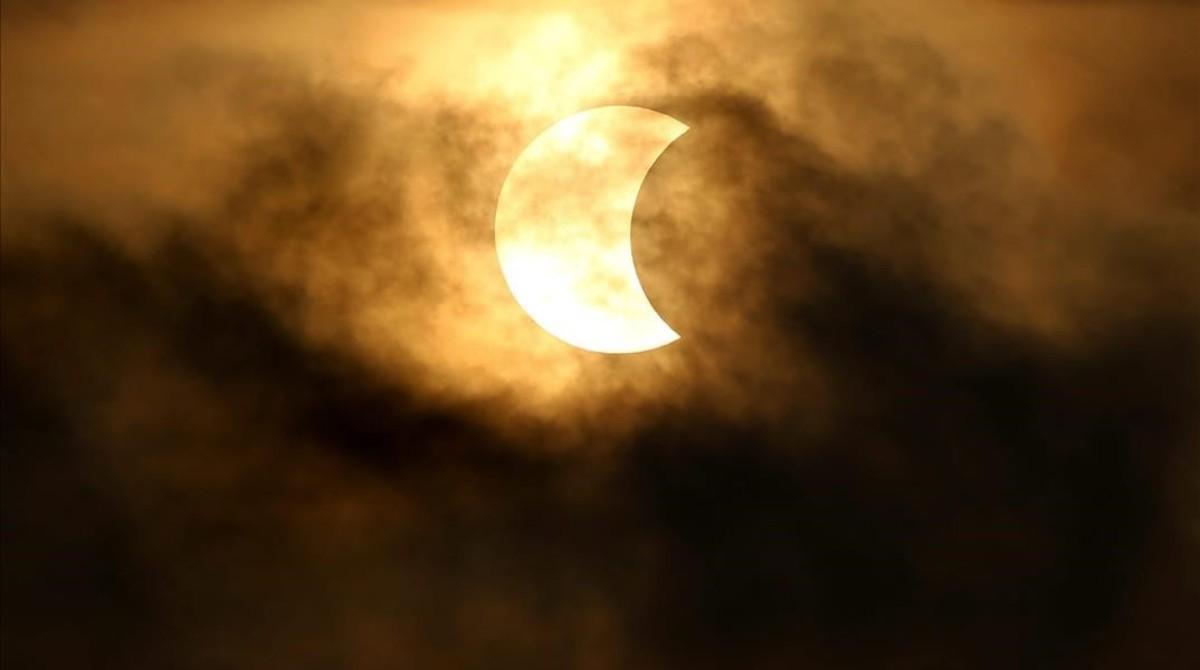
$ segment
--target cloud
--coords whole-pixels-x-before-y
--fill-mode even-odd
[[[529,667],[916,666],[1120,665],[1136,657],[1168,665],[1186,652],[1181,627],[1197,555],[1194,533],[1200,309],[1193,161],[1170,144],[1138,144],[1157,127],[1187,143],[1189,99],[1172,85],[1196,80],[1193,60],[1178,60],[1164,9],[1127,9],[1145,30],[1121,39],[1099,9],[1027,16],[1031,8],[921,11],[906,20],[889,7],[794,11],[775,4],[740,20],[715,6],[683,23],[656,4],[609,15],[584,2],[571,14],[501,13],[488,6],[398,8],[252,5],[128,14],[79,3],[67,23],[5,18],[3,198],[4,664],[99,665]],[[506,294],[491,244],[491,214],[508,165],[527,140],[564,109],[616,101],[651,105],[692,126],[651,171],[637,205],[636,260],[649,296],[685,340],[648,356],[612,358],[571,351],[537,331]],[[993,10],[1023,58],[1057,65],[1013,76],[1007,50],[962,42]],[[463,58],[438,50],[431,35],[491,35]],[[1100,46],[1161,43],[1132,61],[1112,62]],[[389,40],[346,43],[343,33],[373,35],[367,24],[390,27]]]

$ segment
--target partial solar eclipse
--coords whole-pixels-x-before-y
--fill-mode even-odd
[[[515,298],[534,321],[550,334],[575,347],[602,353],[634,353],[659,348],[681,337],[659,316],[646,295],[636,273],[631,242],[632,213],[643,181],[656,159],[689,128],[673,117],[645,108],[630,106],[606,106],[579,112],[556,123],[536,137],[517,158],[501,190],[495,220],[495,236],[501,270]]]

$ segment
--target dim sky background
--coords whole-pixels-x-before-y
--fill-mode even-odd
[[[2,366],[2,659],[4,668],[1186,668],[1200,656],[1200,128],[1200,10],[1194,2],[953,1],[807,2],[126,2],[4,0],[0,17],[0,362]],[[572,112],[603,104],[643,104],[691,126],[649,172],[634,216],[634,256],[648,296],[683,340],[653,353],[613,357],[571,349],[539,330],[510,297],[496,261],[491,218],[508,167],[536,133]]]

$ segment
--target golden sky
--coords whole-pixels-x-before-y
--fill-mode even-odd
[[[1073,647],[1063,665],[1119,667],[1157,647],[1167,660],[1181,638],[1138,622],[1173,617],[1195,553],[1196,406],[1200,397],[1200,10],[1194,2],[948,1],[683,2],[265,1],[185,3],[5,0],[0,18],[0,167],[6,487],[20,479],[4,521],[30,548],[5,564],[5,653],[21,660],[58,653],[63,664],[108,654],[127,666],[265,667],[263,659],[312,657],[329,667],[537,667],[728,667],[733,657],[759,665],[1020,667]],[[555,121],[597,105],[639,105],[668,114],[690,127],[650,169],[633,212],[633,254],[645,293],[681,341],[643,354],[612,357],[569,347],[539,328],[512,297],[497,260],[493,225],[504,180],[521,151]],[[44,610],[59,540],[54,519],[79,516],[61,531],[96,570],[137,576],[86,578],[63,619]],[[96,499],[60,503],[60,485]]]

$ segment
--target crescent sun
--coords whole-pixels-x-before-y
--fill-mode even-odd
[[[681,337],[659,316],[643,290],[635,268],[631,240],[632,213],[643,181],[657,158],[689,128],[677,119],[653,110],[631,106],[608,106],[585,110],[561,120],[537,136],[517,158],[501,190],[495,218],[495,235],[500,267],[514,298],[537,324],[552,335],[576,347],[600,353],[632,353],[656,349]]]

